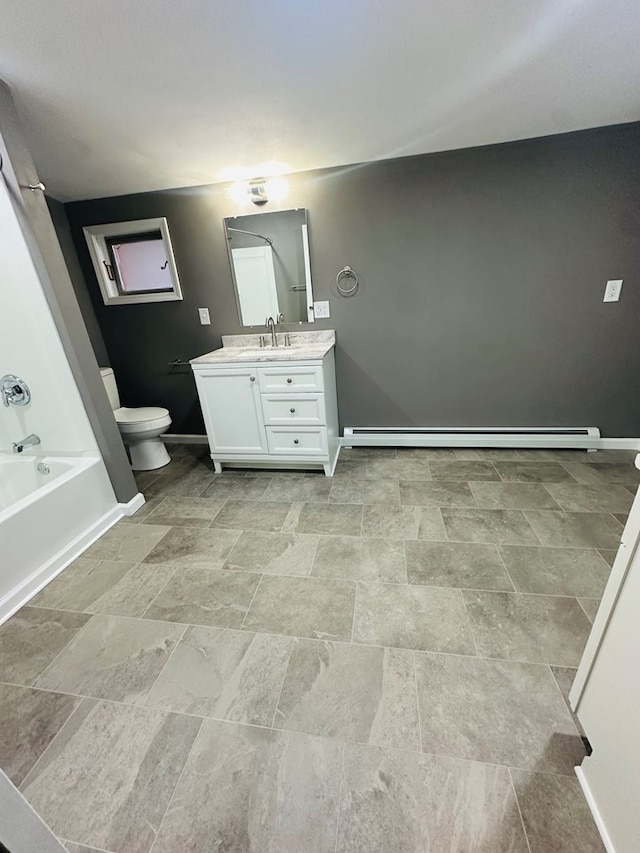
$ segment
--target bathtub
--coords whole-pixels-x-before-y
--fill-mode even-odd
[[[98,454],[73,457],[0,454],[0,624],[34,595],[99,536],[122,516],[102,460]]]

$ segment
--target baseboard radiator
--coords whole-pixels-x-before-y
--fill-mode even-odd
[[[366,427],[345,427],[341,443],[344,448],[363,446],[427,447],[568,448],[595,450],[604,447],[598,427],[564,427],[560,428],[542,427],[406,427],[402,428]]]

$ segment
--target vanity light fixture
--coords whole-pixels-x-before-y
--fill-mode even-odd
[[[270,201],[279,202],[283,201],[287,194],[289,189],[289,183],[284,177],[275,177],[265,178],[261,177],[245,181],[238,182],[231,187],[230,191],[230,195],[236,203],[241,203],[245,202],[247,198],[257,206],[263,206]]]
[[[266,183],[264,178],[258,178],[250,181],[248,184],[247,191],[250,199],[256,206],[264,206],[269,200],[267,192]]]

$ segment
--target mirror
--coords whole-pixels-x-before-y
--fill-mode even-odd
[[[267,316],[276,319],[281,312],[284,324],[314,321],[306,209],[289,210],[225,218],[224,225],[240,321],[243,326],[264,326]]]

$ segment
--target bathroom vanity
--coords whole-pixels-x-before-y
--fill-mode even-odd
[[[333,474],[339,451],[339,435],[334,358],[335,336],[334,331],[278,334],[278,346],[260,346],[264,336],[253,334],[222,337],[223,347],[191,361],[215,470],[221,472],[223,465],[255,467],[322,468],[328,477]]]

